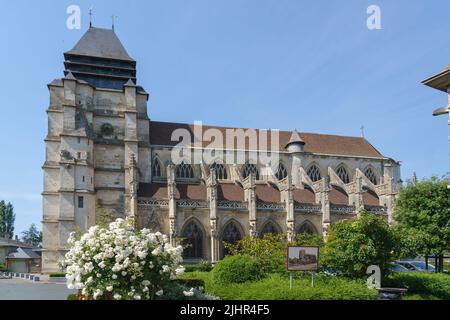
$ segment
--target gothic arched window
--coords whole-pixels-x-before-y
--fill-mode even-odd
[[[372,169],[370,167],[368,168],[364,171],[365,176],[375,185],[377,185],[377,178]]]
[[[222,164],[214,163],[210,166],[210,170],[215,170],[216,174],[216,178],[222,180],[227,180],[228,178],[226,169],[224,165]]]
[[[238,228],[234,222],[230,222],[224,229],[222,236],[222,240],[224,243],[233,244],[242,239],[242,235]],[[222,253],[223,257],[229,254],[229,250],[223,244],[223,248]]]
[[[344,166],[339,166],[336,172],[340,179],[346,184],[348,184],[350,181],[350,179],[347,171]]]
[[[155,158],[153,163],[152,166],[152,176],[155,177],[160,177],[162,176],[161,167],[159,160]]]
[[[297,233],[302,234],[313,234],[317,233],[317,231],[315,227],[308,221],[306,221],[299,227]]]
[[[276,176],[278,180],[282,180],[286,178],[288,174],[287,171],[282,163],[279,163],[277,173],[276,171]]]
[[[176,178],[183,179],[192,179],[194,178],[194,174],[192,166],[183,162],[181,164],[177,166],[176,174]]]
[[[256,180],[259,180],[259,172],[257,166],[254,164],[252,164],[248,163],[244,165],[242,172],[243,178],[247,178],[252,172],[255,176]]]
[[[320,170],[319,169],[316,165],[311,165],[313,166],[310,166],[307,172],[308,175],[313,182],[319,181],[321,178]]]
[[[183,239],[183,244],[182,242],[184,248],[183,253],[183,257],[188,259],[203,258],[203,233],[201,229],[196,222],[192,221],[182,230],[181,236]]]
[[[271,221],[268,221],[263,227],[260,233],[260,237],[262,237],[266,234],[275,234],[280,233],[280,229]]]

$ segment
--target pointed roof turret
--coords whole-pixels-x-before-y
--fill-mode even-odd
[[[297,130],[294,130],[291,135],[290,139],[288,142],[285,147],[289,152],[294,153],[303,152],[304,150],[305,143],[303,139],[300,136]]]
[[[297,130],[294,130],[292,133],[291,137],[288,143],[287,142],[286,149],[289,145],[294,144],[302,144],[304,145],[305,143],[301,138]]]
[[[129,55],[114,31],[115,30],[90,27],[74,47],[65,54],[93,57],[127,61],[134,61]]]

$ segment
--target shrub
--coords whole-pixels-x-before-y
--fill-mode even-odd
[[[185,268],[185,272],[197,272],[195,271],[204,272],[208,272],[212,270],[213,268],[211,262],[207,261],[204,260],[196,264],[188,264],[184,266]]]
[[[181,259],[182,247],[172,247],[168,242],[168,237],[159,233],[152,233],[146,229],[138,231],[134,230],[134,221],[130,219],[118,219],[106,228],[97,226],[90,228],[88,232],[77,240],[73,232],[69,238],[68,243],[71,248],[66,255],[63,265],[67,267],[67,285],[69,289],[78,289],[84,299],[123,299],[127,300],[154,299],[159,295],[163,295],[165,290],[169,288],[176,276],[182,273],[185,269],[180,265]]]
[[[0,271],[2,271],[6,272],[7,271],[6,266],[2,263],[0,263]]]
[[[214,281],[218,283],[224,284],[229,283],[241,283],[258,280],[263,278],[264,274],[260,262],[256,259],[247,255],[236,255],[225,257],[224,259],[217,263],[212,272]]]
[[[450,299],[450,276],[446,274],[438,274],[422,272],[412,272],[410,273],[396,273],[389,276],[383,284],[383,286],[402,288],[408,289],[407,294],[416,295],[423,297],[433,297],[443,299]]]
[[[287,244],[285,236],[281,234],[267,234],[262,238],[258,238],[246,237],[233,245],[228,245],[231,255],[243,255],[250,256],[256,259],[260,262],[262,270],[266,273],[279,272],[285,272],[285,264],[286,248]]]
[[[176,284],[181,285],[185,287],[192,288],[196,288],[205,287],[205,283],[204,280],[200,279],[196,279],[184,278],[182,279],[176,279],[175,282]]]
[[[347,276],[356,277],[365,277],[367,267],[371,265],[378,265],[382,271],[383,276],[388,269],[388,262],[394,258],[396,250],[398,250],[398,240],[396,234],[383,219],[371,214],[363,211],[358,219],[354,220],[345,220],[337,222],[332,228],[327,242],[324,247],[322,260],[326,268],[338,271]]]
[[[257,238],[247,237],[231,245],[227,245],[232,255],[248,255],[258,260],[265,273],[277,273],[284,274],[286,271],[285,263],[286,259],[286,251],[288,245],[307,246],[323,246],[324,242],[322,235],[316,234],[308,234],[298,234],[294,242],[291,243],[287,242],[285,234],[266,234],[261,238]]]
[[[79,300],[79,296],[76,294],[69,294],[67,298],[67,300]]]
[[[301,234],[297,234],[295,241],[293,245],[300,246],[312,246],[323,247],[324,243],[324,239],[322,235],[320,234],[319,234],[299,233]]]
[[[54,273],[50,273],[49,276],[50,278],[57,277],[65,277],[66,275],[66,273],[60,272],[52,272]]]

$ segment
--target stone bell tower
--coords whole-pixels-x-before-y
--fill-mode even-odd
[[[150,161],[149,133],[149,119],[147,115],[147,101],[149,96],[142,87],[137,85],[136,70],[136,62],[128,54],[113,30],[90,27],[73,49],[65,53],[64,77],[49,83],[50,103],[47,110],[48,118],[48,133],[45,139],[46,149],[46,160],[43,166],[44,176],[43,207],[43,250],[42,271],[46,273],[59,270],[59,263],[67,250],[66,244],[69,234],[74,231],[83,232],[100,221],[136,214],[137,192],[138,182],[150,181],[150,173],[145,164]]]

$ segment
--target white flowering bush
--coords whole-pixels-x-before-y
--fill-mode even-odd
[[[68,241],[71,250],[66,254],[63,264],[66,269],[67,285],[69,289],[78,289],[84,299],[104,299],[127,300],[155,299],[163,295],[165,290],[175,278],[183,273],[185,269],[181,266],[182,260],[182,246],[174,247],[169,243],[167,236],[160,233],[152,233],[146,229],[135,231],[133,219],[119,219],[114,222],[110,223],[108,228],[102,228],[98,226],[91,227],[87,233],[78,238],[72,233]]]

